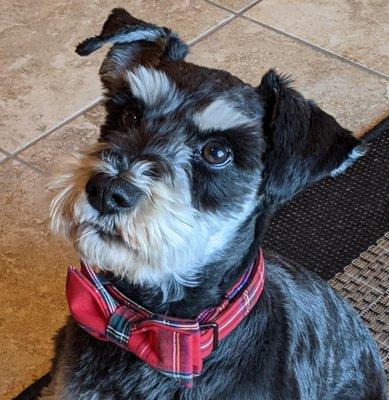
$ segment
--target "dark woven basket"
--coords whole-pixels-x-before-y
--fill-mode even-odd
[[[381,122],[378,136],[375,130],[370,132],[371,140],[369,152],[361,158],[342,175],[335,178],[326,178],[306,191],[297,196],[275,214],[266,233],[264,246],[314,271],[327,281],[340,271],[362,252],[384,235],[389,229],[388,195],[389,173],[389,118]]]

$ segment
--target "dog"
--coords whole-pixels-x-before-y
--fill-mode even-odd
[[[274,211],[300,191],[324,177],[339,175],[366,151],[367,145],[338,124],[335,119],[296,91],[288,77],[269,70],[256,88],[225,71],[207,68],[184,62],[189,47],[173,31],[137,19],[122,9],[114,9],[104,25],[100,35],[87,39],[77,47],[77,53],[86,56],[109,42],[112,46],[100,69],[106,115],[98,143],[93,147],[75,154],[59,165],[50,186],[52,192],[51,215],[53,229],[73,242],[83,262],[84,274],[72,268],[69,273],[67,293],[72,316],[57,336],[52,382],[41,398],[70,400],[171,399],[200,400],[236,399],[243,400],[385,400],[385,379],[377,347],[371,335],[353,309],[316,275],[269,252],[264,255],[260,249],[268,221]],[[239,320],[223,338],[221,323],[198,323],[204,320],[204,310],[227,315],[238,303],[243,305],[234,316]],[[106,295],[122,310],[115,323],[111,314],[106,333],[96,321],[106,309]],[[198,357],[198,341],[205,335],[211,339],[209,354]],[[185,342],[177,346],[166,344],[170,339]],[[127,344],[141,336],[140,346]]]

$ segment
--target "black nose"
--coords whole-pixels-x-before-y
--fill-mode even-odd
[[[142,193],[141,190],[127,180],[119,177],[113,177],[103,173],[100,173],[91,177],[86,186],[86,191],[89,202],[96,210],[103,214],[107,214],[117,212],[121,210],[130,208],[135,205]]]

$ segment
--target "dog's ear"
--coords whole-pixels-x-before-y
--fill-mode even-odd
[[[341,173],[366,151],[364,144],[353,136],[351,132],[341,127],[334,118],[323,111],[314,102],[305,100],[303,96],[291,87],[290,79],[277,74],[274,70],[270,70],[262,79],[261,83],[257,90],[263,100],[265,108],[263,127],[267,148],[264,158],[265,168],[262,186],[262,190],[272,204],[282,204],[305,187],[326,176],[335,176]]]
[[[101,79],[104,85],[109,91],[114,92],[122,85],[127,70],[131,70],[140,65],[154,67],[158,65],[164,57],[173,61],[183,60],[188,52],[188,46],[182,42],[176,33],[167,28],[154,25],[135,18],[122,8],[114,8],[104,24],[100,35],[85,40],[77,46],[76,51],[79,55],[84,56],[88,55],[101,47],[107,43],[113,43],[112,47],[108,53],[101,67],[100,72]]]

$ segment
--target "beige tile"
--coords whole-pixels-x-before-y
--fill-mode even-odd
[[[225,7],[236,12],[240,11],[244,8],[255,2],[254,0],[213,0],[213,2]]]
[[[38,8],[35,0],[14,0],[10,1],[4,1],[0,2],[0,10],[1,20],[0,33],[15,27],[19,25],[35,23],[39,21],[50,13],[56,8],[58,8],[58,3],[51,0],[40,0]]]
[[[350,129],[359,130],[375,117],[388,109],[388,89],[387,82],[350,65],[264,28],[242,18],[238,18],[210,36],[194,46],[189,59],[197,63],[212,67],[225,69],[254,85],[259,84],[262,76],[269,68],[276,67],[280,71],[290,74],[295,80],[295,87],[309,98],[316,100],[323,109],[334,116],[344,125]]]
[[[0,34],[0,39],[3,47],[2,56],[2,67],[0,73],[0,92],[5,95],[0,102],[0,118],[1,122],[0,146],[9,151],[13,151],[97,98],[101,92],[97,72],[105,51],[100,51],[87,58],[78,57],[74,51],[76,45],[85,38],[98,33],[111,8],[119,5],[133,12],[138,17],[170,27],[178,31],[185,40],[192,39],[228,17],[229,13],[201,0],[185,1],[130,0],[124,1],[83,0],[70,2],[63,0],[52,2],[46,0],[38,5],[31,0],[24,2],[14,0],[10,2],[2,2],[1,10],[7,25]]]
[[[18,163],[8,161],[0,166],[0,284],[0,302],[1,306],[0,323],[0,398],[9,399],[23,388],[27,386],[49,370],[52,353],[52,336],[64,323],[67,310],[64,293],[66,266],[71,262],[76,262],[75,253],[60,240],[50,235],[48,226],[46,194],[42,177]]]
[[[280,0],[276,2],[269,0],[264,0],[249,11],[247,15],[325,48],[345,57],[381,72],[389,75],[389,4],[388,0],[350,1],[339,0],[331,1],[321,0],[312,2],[308,0]]]
[[[97,141],[99,134],[100,127],[104,120],[104,110],[102,106],[96,106],[64,126],[47,137],[21,153],[18,157],[32,164],[45,172],[50,172],[50,168],[63,157],[74,151],[82,148]]]

